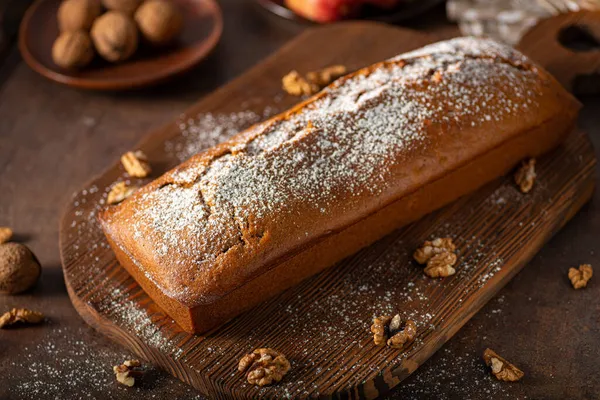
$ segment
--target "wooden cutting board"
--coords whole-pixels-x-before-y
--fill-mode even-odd
[[[91,326],[148,360],[214,398],[301,398],[309,396],[329,398],[375,398],[398,384],[420,366],[515,275],[591,196],[596,160],[589,140],[583,132],[573,132],[563,146],[539,160],[537,184],[531,194],[520,194],[510,177],[502,178],[411,225],[397,231],[328,270],[279,295],[204,336],[185,334],[144,292],[117,262],[94,218],[112,184],[127,177],[118,162],[76,194],[65,212],[60,231],[60,244],[66,284],[75,308]],[[236,80],[200,101],[174,122],[149,135],[139,146],[150,158],[156,176],[179,163],[183,159],[267,115],[285,109],[299,100],[281,92],[279,79],[293,68],[303,72],[339,63],[355,69],[431,42],[425,34],[371,23],[348,23],[310,30]],[[287,355],[293,367],[281,383],[264,389],[248,385],[236,369],[239,358],[258,347],[274,347]],[[459,247],[458,274],[444,280],[428,279],[410,257],[413,250],[426,239],[451,235]],[[369,329],[373,315],[397,313],[413,318],[418,324],[418,338],[406,351],[374,346]]]

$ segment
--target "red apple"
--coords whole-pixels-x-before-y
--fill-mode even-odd
[[[285,0],[285,5],[297,14],[307,19],[322,23],[333,22],[354,15],[358,10],[361,0]]]

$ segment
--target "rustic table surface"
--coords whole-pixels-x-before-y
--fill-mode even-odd
[[[63,281],[58,249],[58,222],[63,209],[73,193],[151,130],[169,121],[202,96],[238,75],[306,28],[266,17],[249,2],[221,0],[226,22],[224,36],[213,54],[192,72],[160,87],[125,93],[93,93],[70,89],[48,81],[32,72],[21,60],[15,45],[15,27],[25,0],[0,1],[0,225],[12,226],[17,239],[31,247],[43,264],[43,274],[37,287],[24,295],[0,297],[0,312],[16,306],[40,310],[48,316],[48,322],[40,326],[0,331],[0,399],[136,399],[140,398],[203,399],[195,391],[160,371],[150,368],[139,386],[129,390],[114,381],[112,366],[131,356],[124,348],[104,338],[85,325],[71,305]],[[535,258],[532,262],[420,369],[389,395],[389,399],[486,399],[490,398],[575,399],[600,399],[600,299],[600,283],[595,277],[587,289],[578,291],[572,289],[566,275],[569,267],[585,262],[599,267],[600,201],[597,195]],[[491,378],[480,358],[485,347],[491,347],[522,368],[527,376],[519,383],[500,383]],[[410,27],[429,31],[441,38],[458,35],[457,29],[445,21],[443,6],[411,23]],[[600,147],[600,96],[584,98],[580,126],[589,133],[596,147]]]

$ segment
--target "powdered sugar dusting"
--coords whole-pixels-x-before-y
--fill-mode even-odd
[[[226,114],[220,114],[204,113],[195,117],[187,117],[184,115],[179,118],[178,125],[182,136],[174,140],[169,140],[165,142],[165,152],[172,155],[181,162],[182,162],[204,150],[226,140],[234,135],[258,122],[275,114],[277,110],[272,107],[268,107],[260,114],[250,111],[243,111]]]
[[[175,359],[179,358],[182,352],[181,348],[178,347],[173,340],[165,336],[165,332],[161,330],[160,325],[153,321],[145,309],[141,308],[140,304],[128,299],[128,294],[119,288],[115,288],[101,302],[96,305],[100,311],[111,317],[115,321],[119,323],[121,327],[133,332],[148,345],[170,355]],[[169,318],[170,322],[174,322]]]
[[[5,399],[51,399],[70,400],[93,399],[114,399],[136,397],[147,399],[166,399],[183,398],[191,400],[201,400],[206,398],[192,388],[160,371],[148,363],[143,362],[143,376],[136,378],[136,385],[132,388],[126,387],[116,381],[112,367],[121,363],[125,360],[135,358],[131,353],[115,348],[105,339],[100,337],[89,328],[81,327],[67,329],[50,321],[51,329],[36,342],[22,348],[22,353],[19,358],[7,361],[10,365],[3,377],[4,383],[0,389],[0,398]],[[41,361],[37,358],[40,353],[45,354],[55,362]],[[24,375],[21,370],[28,371]]]

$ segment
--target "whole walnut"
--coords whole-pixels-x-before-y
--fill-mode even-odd
[[[108,9],[114,11],[118,11],[126,14],[132,16],[136,10],[143,1],[144,0],[102,0],[104,7]]]
[[[52,57],[55,63],[62,68],[73,69],[83,67],[90,63],[94,56],[93,46],[89,35],[83,31],[77,31],[73,32],[64,32],[56,39],[52,48]]]
[[[62,32],[83,30],[88,31],[91,27],[94,21],[101,13],[101,6],[99,0],[65,0],[60,6],[57,14],[59,29]]]
[[[172,41],[181,31],[183,23],[183,17],[181,12],[177,6],[170,2],[165,0],[146,0],[138,9],[135,14],[135,20],[143,37],[152,44],[157,45],[163,45]]]
[[[126,60],[136,51],[138,43],[138,34],[135,24],[131,18],[121,12],[113,11],[109,11],[96,20],[93,25],[91,31],[91,36],[95,47],[99,54],[105,59],[111,62],[117,62]]]
[[[7,294],[14,294],[22,292],[33,286],[37,281],[41,272],[41,268],[37,259],[31,251],[25,246],[21,244],[12,242],[0,245],[0,293]]]

